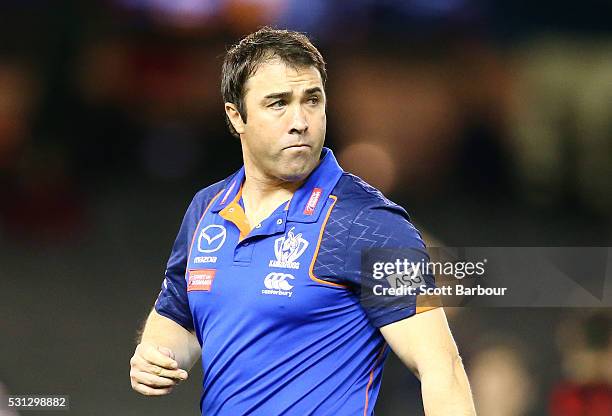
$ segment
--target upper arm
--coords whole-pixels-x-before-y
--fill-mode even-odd
[[[428,297],[420,294],[419,288],[430,288],[435,286],[434,277],[423,265],[430,260],[424,243],[419,232],[409,220],[408,215],[400,206],[377,202],[362,208],[351,223],[347,244],[346,260],[343,266],[344,277],[360,295],[360,301],[371,323],[378,328],[412,316],[427,309],[427,306],[432,304]],[[398,260],[410,267],[414,266],[409,273],[417,272],[408,278],[409,274],[403,275],[380,273],[378,266],[385,264],[395,265]],[[398,296],[387,292],[381,293],[381,289],[399,288],[411,286],[412,292]]]
[[[410,368],[418,375],[430,370],[439,369],[443,370],[452,368],[455,362],[459,357],[457,348],[449,327],[443,308],[436,308],[384,326],[380,328],[381,333],[391,348],[404,364]]]
[[[165,275],[159,295],[155,303],[155,311],[160,315],[172,320],[180,325],[187,330],[193,330],[193,322],[187,296],[187,283],[185,279],[185,274],[188,254],[190,243],[202,210],[202,204],[199,200],[198,194],[196,195],[187,210],[174,243],[166,268]]]

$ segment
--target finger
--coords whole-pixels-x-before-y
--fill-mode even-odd
[[[166,347],[161,346],[157,348],[161,353],[169,357],[174,360],[175,358],[175,356],[172,350]]]
[[[172,392],[172,388],[152,388],[140,383],[136,383],[131,386],[134,390],[146,396],[160,396],[168,394]]]
[[[178,369],[178,364],[175,360],[164,354],[160,352],[157,348],[153,347],[144,348],[141,354],[144,359],[150,363],[164,368],[173,369]]]
[[[180,380],[171,379],[171,378],[162,377],[151,374],[141,371],[134,371],[131,375],[132,379],[136,382],[154,388],[164,388],[173,386],[177,385]]]
[[[169,378],[171,379],[186,380],[188,377],[188,373],[184,370],[180,369],[176,370],[170,370],[161,367],[149,364],[140,370],[145,372],[156,376]]]
[[[188,374],[186,370],[180,369],[172,370],[163,368],[159,366],[150,363],[146,361],[141,357],[135,356],[130,362],[132,371],[139,371],[151,374],[157,376],[180,380],[180,381],[188,379]]]
[[[131,368],[135,368],[141,370],[143,370],[152,365],[143,358],[142,355],[137,353],[130,360],[130,364]]]

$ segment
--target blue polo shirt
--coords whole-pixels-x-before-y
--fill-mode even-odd
[[[406,211],[357,177],[343,171],[329,149],[324,148],[319,165],[287,203],[282,204],[266,219],[251,229],[245,217],[241,197],[244,168],[222,181],[198,192],[188,208],[169,259],[162,289],[155,306],[158,313],[195,332],[202,347],[203,389],[200,405],[202,415],[326,415],[372,415],[381,382],[382,370],[389,349],[378,328],[413,315],[423,309],[417,307],[417,296],[403,296],[384,307],[367,307],[360,300],[360,292],[370,275],[360,273],[363,249],[409,247],[421,258],[427,256],[420,234],[410,222]],[[433,285],[433,276],[425,275],[426,284]]]

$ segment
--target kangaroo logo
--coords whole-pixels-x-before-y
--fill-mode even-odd
[[[309,245],[308,241],[303,238],[301,233],[295,234],[294,231],[295,227],[292,227],[285,236],[283,236],[275,240],[274,247],[276,260],[271,260],[269,264],[270,267],[288,268],[293,269],[299,269],[300,263],[295,261],[302,255]]]

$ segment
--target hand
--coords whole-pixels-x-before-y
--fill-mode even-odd
[[[131,385],[134,390],[146,396],[157,396],[169,394],[175,386],[181,381],[187,379],[188,373],[184,370],[178,368],[178,364],[174,358],[174,353],[168,348],[155,345],[151,343],[143,342],[137,346],[134,354],[130,361],[131,368],[130,373]]]

